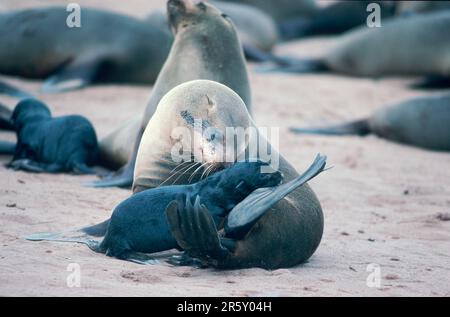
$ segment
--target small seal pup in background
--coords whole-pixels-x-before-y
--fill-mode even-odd
[[[394,141],[433,150],[446,151],[450,151],[450,95],[444,95],[440,96],[423,97],[410,100],[378,110],[373,115],[366,119],[355,121],[334,126],[318,128],[291,128],[292,132],[307,134],[338,135],[357,135],[364,136],[372,133],[380,137]]]
[[[98,145],[95,131],[91,123],[84,117],[77,115],[64,116],[52,118],[49,108],[41,102],[35,99],[24,99],[18,103],[12,114],[11,120],[17,135],[17,142],[13,158],[8,166],[14,169],[35,172],[45,172],[49,173],[68,172],[79,174],[91,174],[95,172],[89,166],[97,162]]]

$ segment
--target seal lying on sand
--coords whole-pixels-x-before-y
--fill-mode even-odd
[[[95,131],[92,125],[86,118],[76,115],[58,117],[52,118],[49,108],[39,101],[34,99],[24,99],[15,107],[11,119],[17,134],[17,144],[15,150],[13,159],[8,166],[15,169],[20,169],[33,172],[44,172],[53,173],[70,171],[76,173],[95,173],[88,165],[94,164],[97,160],[97,140]]]
[[[450,33],[446,31],[450,28],[450,11],[444,11],[430,14],[417,15],[407,18],[392,19],[384,22],[382,28],[372,28],[362,27],[348,33],[338,40],[338,45],[333,49],[325,54],[322,58],[310,60],[299,60],[284,66],[265,69],[300,73],[317,72],[333,72],[356,76],[380,77],[385,76],[440,76],[448,78],[450,74]]]
[[[254,48],[264,51],[271,51],[278,41],[279,38],[277,25],[275,23],[272,18],[262,11],[254,7],[243,4],[235,3],[227,3],[219,1],[206,1],[217,8],[229,17],[234,24],[244,48],[244,54],[247,50],[251,50]],[[170,32],[167,14],[164,10],[156,10],[149,14],[146,20],[153,25],[162,29]]]
[[[424,97],[410,100],[380,110],[376,112],[369,118],[335,126],[320,128],[293,128],[292,131],[298,133],[333,135],[366,135],[372,133],[378,136],[394,141],[434,150],[446,151],[450,151],[450,95],[433,97]]]
[[[125,82],[153,84],[167,57],[171,46],[170,34],[132,17],[110,12],[87,8],[81,10],[82,27],[68,28],[66,21],[69,14],[64,7],[46,7],[0,13],[0,73],[29,78],[47,79],[43,87],[43,91],[54,92],[78,88],[97,82]]]
[[[251,94],[246,65],[241,46],[235,29],[229,18],[225,16],[216,8],[203,2],[195,3],[191,0],[168,0],[169,21],[175,34],[175,40],[169,56],[155,84],[139,128],[137,135],[130,135],[127,144],[122,149],[132,146],[132,156],[128,159],[128,163],[114,176],[95,182],[86,185],[96,187],[131,186],[133,182],[133,175],[138,149],[145,129],[150,119],[155,112],[162,97],[173,88],[182,83],[197,79],[207,79],[219,82],[234,90],[245,102],[249,110],[251,103]],[[114,138],[108,138],[106,142],[101,142],[102,152],[108,153],[113,147]],[[125,126],[124,129],[135,130],[130,126]],[[116,135],[123,136],[123,133],[115,131]],[[118,154],[114,157],[123,157],[123,154]],[[164,122],[159,124],[163,128]]]

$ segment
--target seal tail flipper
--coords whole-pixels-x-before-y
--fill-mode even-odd
[[[290,131],[295,133],[302,134],[309,134],[330,135],[337,135],[335,136],[344,135],[355,135],[364,136],[370,134],[371,130],[369,125],[368,120],[360,120],[338,125],[328,127],[314,128],[290,128]]]
[[[107,66],[105,54],[100,53],[90,56],[82,56],[68,63],[62,67],[60,71],[50,77],[46,80],[41,88],[41,91],[47,93],[56,93],[69,91],[79,89],[90,85],[98,76],[104,66]]]
[[[187,195],[185,203],[180,199],[169,204],[166,210],[167,217],[171,231],[180,247],[185,250],[188,254],[214,266],[218,266],[222,262],[231,254],[221,243],[214,220],[206,207],[200,203],[200,199],[198,195],[193,206]]]
[[[86,182],[82,185],[86,187],[99,188],[119,187],[124,188],[131,187],[133,182],[133,177],[129,177],[128,175],[121,175],[119,176],[115,176],[109,177],[105,179],[90,182]]]
[[[329,72],[330,69],[325,63],[322,59],[289,59],[289,62],[283,64],[279,63],[275,63],[275,65],[267,65],[256,68],[256,71],[262,73],[274,72],[295,73],[301,74],[312,73],[316,73]]]
[[[0,141],[0,154],[4,155],[5,154],[9,155],[15,153],[16,145],[15,143],[3,141]]]
[[[324,170],[326,163],[326,157],[319,154],[311,165],[302,175],[287,183],[275,187],[267,188],[261,188],[256,190],[248,196],[240,203],[234,207],[227,217],[225,224],[225,230],[227,237],[237,238],[245,235],[248,231],[264,214],[268,210],[274,205],[294,190],[301,186],[316,176]]]
[[[25,237],[26,240],[33,241],[44,241],[65,242],[78,243],[86,245],[92,250],[96,252],[102,252],[100,247],[101,243],[101,240],[97,240],[90,238],[82,232],[78,231],[70,231],[72,232],[54,233],[41,233],[29,235]]]
[[[5,94],[11,96],[15,98],[21,99],[30,98],[34,98],[32,95],[11,85],[4,82],[0,81],[0,92],[1,94]]]
[[[445,89],[450,87],[450,76],[430,76],[426,78],[425,79],[411,85],[411,88],[416,89],[423,89],[427,90],[438,89]]]

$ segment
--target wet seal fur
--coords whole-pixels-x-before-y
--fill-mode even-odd
[[[358,135],[362,136],[372,133],[380,137],[394,141],[433,150],[446,151],[450,151],[450,95],[441,95],[443,96],[423,97],[410,100],[378,110],[369,118],[335,126],[318,128],[292,128],[291,131],[298,133],[311,134],[334,135]]]
[[[18,103],[13,112],[11,120],[17,135],[17,143],[12,161],[7,165],[15,170],[19,169],[32,172],[46,172],[50,173],[67,172],[73,172],[79,174],[90,174],[95,172],[88,166],[97,163],[98,144],[95,131],[91,123],[85,118],[78,115],[62,116],[53,118],[50,111],[46,105],[35,99],[24,99]]]

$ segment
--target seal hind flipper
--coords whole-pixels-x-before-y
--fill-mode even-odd
[[[0,92],[1,94],[5,94],[16,98],[23,99],[28,98],[32,98],[34,97],[30,94],[11,85],[4,82],[0,81]]]
[[[328,127],[310,128],[290,128],[289,131],[300,134],[308,134],[329,135],[355,135],[364,136],[370,134],[371,130],[369,125],[368,120],[359,120],[351,122]]]
[[[44,233],[32,234],[25,237],[26,240],[31,241],[44,241],[65,242],[78,243],[83,244],[87,246],[92,250],[96,252],[103,253],[100,248],[100,241],[98,240],[88,238],[88,236],[79,231],[70,231],[72,232],[52,233]]]
[[[46,80],[42,86],[40,91],[47,93],[56,93],[80,89],[89,85],[95,80],[106,60],[107,60],[104,54],[96,54],[96,55],[80,57],[66,64],[57,72]]]
[[[248,231],[264,214],[268,210],[274,205],[294,190],[301,186],[316,176],[324,170],[326,163],[326,156],[318,154],[315,160],[309,168],[301,175],[287,183],[275,187],[265,188],[259,188],[252,193],[240,203],[233,208],[226,219],[225,226],[226,237],[238,238],[243,237]]]
[[[37,162],[33,161],[29,159],[17,159],[19,160],[14,160],[8,164],[8,167],[13,169],[16,170],[21,170],[29,172],[37,173],[41,173],[45,171],[45,169]]]
[[[226,248],[222,246],[214,221],[210,213],[206,207],[200,203],[200,197],[197,195],[194,205],[191,204],[190,197],[187,195],[185,203],[181,203],[180,200],[174,201],[166,208],[166,213],[170,228],[178,244],[191,256],[198,258],[207,263],[211,261],[221,261],[227,258],[230,253]]]
[[[84,181],[83,186],[87,187],[98,188],[119,187],[124,188],[130,188],[133,182],[133,178],[131,178],[126,175],[119,175],[121,176],[116,176],[108,177],[104,179],[89,182],[85,182]]]
[[[0,141],[0,154],[14,154],[15,152],[16,144],[12,142]]]

